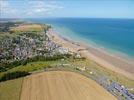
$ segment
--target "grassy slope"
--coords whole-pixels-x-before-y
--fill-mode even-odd
[[[0,100],[19,100],[21,91],[22,81],[23,83],[23,78],[18,78],[20,79],[9,80],[11,81],[1,82],[0,85]]]
[[[22,71],[30,72],[43,69],[46,68],[47,68],[56,64],[60,63],[60,61],[56,60],[58,61],[42,61],[32,62],[25,65],[21,65],[17,67],[15,67],[5,72],[1,72],[0,74],[0,78],[5,74],[9,72]]]
[[[98,65],[92,61],[87,60],[85,61],[81,61],[73,62],[72,64],[76,66],[76,65],[80,66],[78,65],[83,66],[84,66],[88,67],[91,71],[95,71],[97,74],[101,74],[102,75],[103,74],[109,76],[110,79],[111,77],[111,79],[116,81],[117,82],[118,82],[123,85],[127,87],[133,87],[134,89],[134,80],[131,80],[122,75],[118,74],[115,72],[105,68]],[[133,90],[132,92],[134,92]]]

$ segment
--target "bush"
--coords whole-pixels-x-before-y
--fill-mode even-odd
[[[0,79],[0,83],[2,81],[5,81],[17,78],[25,76],[30,75],[30,73],[23,71],[17,71],[15,72],[7,73],[3,75]]]
[[[2,72],[6,71],[6,68],[4,67],[0,67],[0,72]]]
[[[19,61],[15,60],[17,61],[11,62],[2,62],[0,65],[0,72],[7,71],[7,70],[15,67],[21,65],[22,61],[23,60]]]

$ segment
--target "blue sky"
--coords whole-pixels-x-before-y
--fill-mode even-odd
[[[99,18],[134,18],[134,0],[0,0],[0,7],[1,5],[0,12],[0,17],[3,18],[7,17],[8,18],[31,18],[50,17],[80,17]]]

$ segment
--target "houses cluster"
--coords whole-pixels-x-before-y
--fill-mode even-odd
[[[70,51],[69,50],[62,47],[57,44],[51,40],[49,40],[49,39],[45,34],[44,36],[45,32],[44,33],[42,32],[41,34],[33,33],[24,33],[20,35],[14,36],[16,37],[6,36],[2,38],[2,41],[0,41],[0,61],[11,60],[11,61],[16,60],[26,59],[27,58],[39,55],[44,56],[52,56],[58,53],[65,54],[66,54]],[[37,34],[36,35],[36,36],[33,35]],[[29,35],[30,34],[32,35]]]

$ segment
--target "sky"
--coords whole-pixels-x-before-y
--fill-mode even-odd
[[[0,0],[0,18],[40,18],[59,17],[78,17],[95,18],[134,18],[134,0]]]

